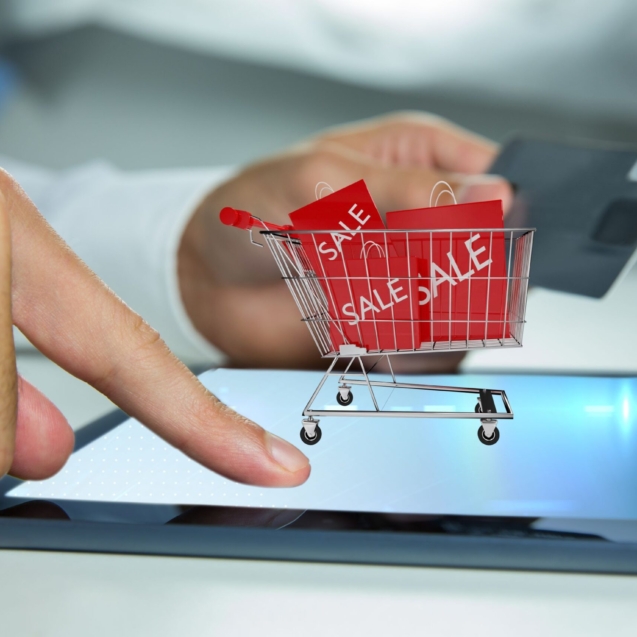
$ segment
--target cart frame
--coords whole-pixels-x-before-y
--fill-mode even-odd
[[[522,346],[534,228],[492,229],[475,229],[410,230],[352,230],[351,235],[361,234],[364,248],[366,235],[383,235],[387,255],[388,239],[397,239],[403,235],[409,258],[409,234],[429,235],[429,245],[433,244],[434,237],[449,238],[450,246],[455,234],[489,235],[489,259],[495,238],[506,241],[506,295],[502,338],[486,338],[489,319],[485,313],[485,338],[469,340],[470,298],[467,307],[467,339],[452,339],[452,323],[459,322],[452,319],[451,294],[449,298],[449,319],[442,320],[449,328],[449,340],[436,340],[431,340],[403,350],[369,350],[350,343],[341,344],[337,350],[330,332],[330,325],[335,326],[346,341],[345,332],[339,327],[344,321],[329,314],[330,301],[320,280],[346,279],[351,293],[350,278],[364,278],[370,284],[372,278],[367,271],[367,277],[329,277],[325,271],[316,275],[299,236],[310,235],[318,254],[317,236],[329,234],[327,230],[260,230],[268,246],[312,336],[322,357],[334,359],[302,412],[301,439],[307,444],[316,444],[322,436],[318,418],[331,417],[385,417],[466,419],[481,420],[478,437],[484,445],[494,445],[499,439],[498,420],[512,420],[514,415],[505,391],[501,389],[444,386],[398,382],[391,364],[391,356],[446,351],[466,351],[496,347],[505,348]],[[373,389],[380,387],[469,394],[477,395],[475,410],[471,412],[419,411],[386,411],[380,408]],[[328,379],[338,375],[337,401],[344,409],[314,409],[313,405]],[[352,386],[367,386],[375,410],[347,410],[353,399]],[[370,373],[382,359],[386,359],[392,381],[370,379]],[[344,372],[335,371],[338,360],[349,360]],[[497,411],[493,396],[500,396],[505,411]],[[369,371],[365,366],[365,359],[377,358]],[[408,279],[424,280],[419,274],[409,272]],[[487,283],[487,304],[490,290]],[[487,281],[498,278],[488,276]]]

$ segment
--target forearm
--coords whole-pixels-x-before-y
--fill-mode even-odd
[[[123,173],[104,163],[93,163],[63,172],[48,171],[6,158],[0,158],[0,164],[12,173],[54,228],[70,246],[111,289],[158,330],[174,352],[188,363],[219,363],[224,358],[194,327],[182,303],[177,274],[178,264],[177,254],[182,233],[194,211],[210,191],[229,174],[227,170],[181,170]]]

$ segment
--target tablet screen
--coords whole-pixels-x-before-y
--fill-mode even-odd
[[[358,418],[355,412],[370,408],[369,393],[357,386],[349,417],[321,418],[322,440],[312,447],[300,442],[301,412],[323,374],[310,372],[218,370],[202,374],[201,381],[232,408],[303,449],[313,463],[308,483],[293,489],[271,489],[237,484],[204,468],[176,451],[132,418],[72,455],[64,469],[50,480],[22,483],[7,495],[11,497],[114,502],[288,508],[428,514],[570,518],[637,519],[637,380],[625,378],[471,375],[414,378],[413,382],[506,390],[516,418],[499,422],[500,441],[489,447],[478,442],[476,420],[400,418],[400,410],[472,411],[475,399],[468,395],[381,388],[377,394],[381,408],[396,412],[396,417]],[[327,409],[340,409],[329,382],[316,403]]]

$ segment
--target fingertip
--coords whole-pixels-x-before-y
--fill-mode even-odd
[[[282,467],[287,471],[294,473],[303,469],[310,464],[307,457],[297,448],[283,439],[269,432],[266,432],[266,447],[273,459]]]
[[[479,174],[487,171],[497,156],[498,150],[498,145],[490,140],[477,134],[464,129],[452,123],[443,121],[434,128],[432,138],[433,145],[432,150],[435,166],[446,171],[469,174]]]
[[[280,475],[276,477],[278,484],[275,486],[296,486],[305,482],[309,476],[311,469],[309,459],[296,447],[285,440],[267,431],[265,437],[265,443],[266,449],[271,457],[282,470],[278,472]]]
[[[292,475],[292,480],[288,486],[294,487],[295,486],[299,486],[305,483],[309,479],[311,472],[311,465],[308,463],[307,467],[299,471]]]
[[[277,488],[296,487],[307,481],[311,472],[310,461],[299,449],[292,444],[251,422],[251,431],[245,430],[240,437],[234,437],[231,444],[223,455],[223,459],[207,459],[203,463],[207,466],[231,479],[241,483],[264,487]],[[252,444],[245,444],[251,440]]]
[[[514,196],[514,192],[513,188],[510,183],[505,181],[501,186],[500,196],[499,197],[503,203],[503,207],[505,214],[509,211],[513,203]]]
[[[299,486],[305,483],[308,479],[311,473],[311,467],[309,463],[306,466],[294,472],[291,472],[286,470],[277,472],[276,476],[273,476],[271,480],[268,484],[263,486],[283,488],[290,488]]]
[[[497,157],[499,146],[493,142],[485,138],[472,134],[473,138],[470,142],[466,142],[464,146],[464,150],[459,153],[458,165],[461,172],[465,172],[469,174],[481,174],[487,172]]]
[[[512,204],[513,196],[513,191],[511,186],[506,180],[501,177],[493,175],[483,175],[473,180],[468,181],[461,189],[458,196],[459,203],[471,203],[494,200],[502,200],[504,211],[506,212]]]

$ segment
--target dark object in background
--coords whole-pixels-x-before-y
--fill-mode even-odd
[[[637,253],[637,149],[596,145],[571,144],[525,139],[514,139],[506,145],[489,171],[504,177],[514,185],[516,195],[512,209],[506,220],[507,227],[536,227],[530,283],[535,286],[598,298],[602,297],[619,277],[630,268]]]

